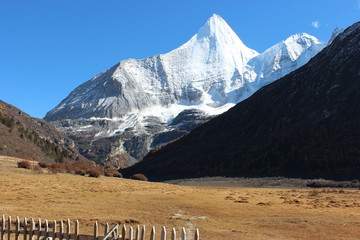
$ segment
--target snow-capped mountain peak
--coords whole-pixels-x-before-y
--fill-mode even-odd
[[[215,40],[222,43],[227,44],[233,44],[234,41],[238,43],[241,42],[242,46],[243,44],[242,42],[237,35],[222,17],[216,14],[213,14],[207,21],[198,31],[196,35],[197,39],[204,39]],[[246,47],[245,45],[242,47]]]
[[[184,118],[200,116],[201,122],[210,115],[221,114],[237,103],[247,98],[261,87],[280,78],[301,66],[323,48],[324,44],[314,37],[304,33],[294,35],[270,48],[261,54],[247,47],[220,15],[213,14],[206,22],[188,41],[181,46],[167,53],[149,57],[144,59],[130,59],[124,60],[79,86],[55,108],[48,112],[45,119],[49,121],[60,120],[59,128],[76,136],[81,132],[87,141],[116,137],[120,139],[119,148],[116,144],[113,154],[125,151],[137,159],[141,158],[156,143],[164,143],[184,134],[184,130],[180,125],[172,126],[172,121],[182,112],[187,111]],[[135,137],[129,140],[129,136]]]
[[[220,34],[224,34],[224,32],[230,32],[232,31],[230,27],[225,21],[225,20],[218,15],[217,14],[213,14],[207,21],[199,30],[197,34],[197,36],[200,40],[200,38],[208,37],[212,37]]]
[[[258,88],[284,76],[293,70],[303,65],[307,62],[326,46],[326,43],[322,43],[315,37],[305,33],[298,33],[289,37],[285,40],[269,48],[259,55],[255,57],[248,62],[246,75],[249,75],[249,81],[253,82]]]
[[[286,51],[292,61],[296,60],[303,52],[303,51],[307,49],[311,46],[315,44],[319,44],[320,42],[317,38],[308,34],[304,33],[299,33],[294,35],[293,35],[288,38],[279,45],[287,46],[286,47]]]
[[[258,54],[255,50],[249,48],[245,45],[222,17],[214,13],[207,21],[198,31],[196,35],[189,41],[189,43],[195,41],[199,43],[204,43],[209,44],[211,50],[221,51],[229,54],[234,55],[234,50],[236,55],[238,56],[234,58],[242,61],[238,62],[238,67],[242,68],[246,65],[247,61]]]

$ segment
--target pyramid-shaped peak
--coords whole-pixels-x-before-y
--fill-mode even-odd
[[[207,21],[199,30],[197,34],[199,39],[200,38],[207,37],[211,37],[225,35],[237,36],[233,31],[229,25],[227,23],[220,15],[214,14],[207,20]]]
[[[214,13],[208,20],[209,21],[214,21],[212,22],[219,21],[225,22],[225,20],[219,15]]]

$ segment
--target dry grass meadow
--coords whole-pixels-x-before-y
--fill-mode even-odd
[[[133,222],[149,226],[186,227],[191,235],[191,231],[195,228],[200,228],[200,239],[213,240],[248,240],[252,239],[261,240],[277,239],[318,240],[360,239],[360,191],[345,189],[290,189],[272,188],[198,187],[180,186],[161,183],[155,183],[105,177],[93,178],[67,174],[61,174],[39,173],[35,171],[17,168],[17,160],[0,158],[0,215],[41,218],[51,220],[80,219],[81,233],[91,233],[94,221],[114,223],[115,222]]]

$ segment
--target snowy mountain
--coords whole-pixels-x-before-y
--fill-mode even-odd
[[[94,156],[93,160],[112,160],[122,158],[126,155],[128,162],[133,163],[133,158],[140,159],[152,148],[185,134],[200,123],[209,119],[208,117],[220,114],[251,95],[261,87],[289,73],[304,64],[326,45],[314,37],[307,34],[297,34],[270,48],[261,54],[247,47],[219,15],[214,14],[207,21],[189,41],[171,52],[142,59],[128,59],[121,62],[91,79],[78,87],[57,106],[46,115],[45,120],[54,121],[55,126],[68,135],[84,144],[83,153],[88,157]],[[108,142],[110,137],[117,142],[116,148],[104,150],[104,141]],[[186,115],[183,122],[176,124],[171,123],[180,114]],[[90,150],[96,141],[100,141],[99,146],[94,149]],[[195,120],[198,124],[187,124]]]
[[[259,53],[246,47],[224,20],[219,15],[213,15],[199,31],[186,43],[180,47],[166,54],[158,55],[139,60],[135,59],[125,60],[95,77],[77,88],[59,105],[48,113],[45,119],[52,121],[67,118],[74,119],[95,117],[120,118],[130,112],[156,106],[167,107],[173,104],[188,105],[202,105],[216,107],[238,99],[231,92],[242,87],[245,81],[243,77],[244,68],[249,60]]]
[[[284,76],[293,70],[302,66],[306,63],[327,45],[316,38],[305,33],[300,33],[291,36],[285,40],[271,47],[261,54],[253,58],[248,62],[246,74],[248,81],[253,83],[254,91],[265,85]]]
[[[202,125],[180,139],[161,148],[152,151],[139,163],[122,171],[125,177],[140,172],[150,178],[173,179],[208,176],[249,177],[260,177],[281,176],[294,178],[321,178],[339,180],[350,180],[359,179],[360,163],[359,159],[360,153],[360,105],[356,103],[360,102],[360,21],[343,31],[322,51],[301,68],[262,88],[245,101],[239,103],[228,111]]]

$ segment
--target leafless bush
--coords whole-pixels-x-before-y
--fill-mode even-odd
[[[104,173],[105,171],[104,175],[108,177],[117,177],[122,178],[122,174],[120,173],[115,169],[108,168],[110,169],[105,169]]]
[[[131,178],[135,180],[146,181],[148,181],[148,178],[143,174],[140,173],[138,174],[131,175],[133,176]]]
[[[34,165],[33,171],[34,169],[37,173],[41,174],[39,173],[43,173],[42,167],[41,167],[37,165],[35,167]]]
[[[52,163],[49,167],[49,171],[54,174],[60,173],[64,173],[67,171],[63,168],[62,164],[58,163]]]
[[[86,173],[89,174],[89,177],[93,177],[97,178],[104,174],[103,168],[99,167],[92,167],[88,169]]]
[[[51,165],[51,163],[43,161],[39,161],[41,162],[38,162],[38,166],[40,166],[42,168],[49,168]]]
[[[17,163],[19,168],[32,169],[32,165],[31,162],[30,162],[26,160],[23,160]]]
[[[85,176],[86,175],[86,171],[82,169],[79,169],[75,170],[75,172],[76,175]]]

